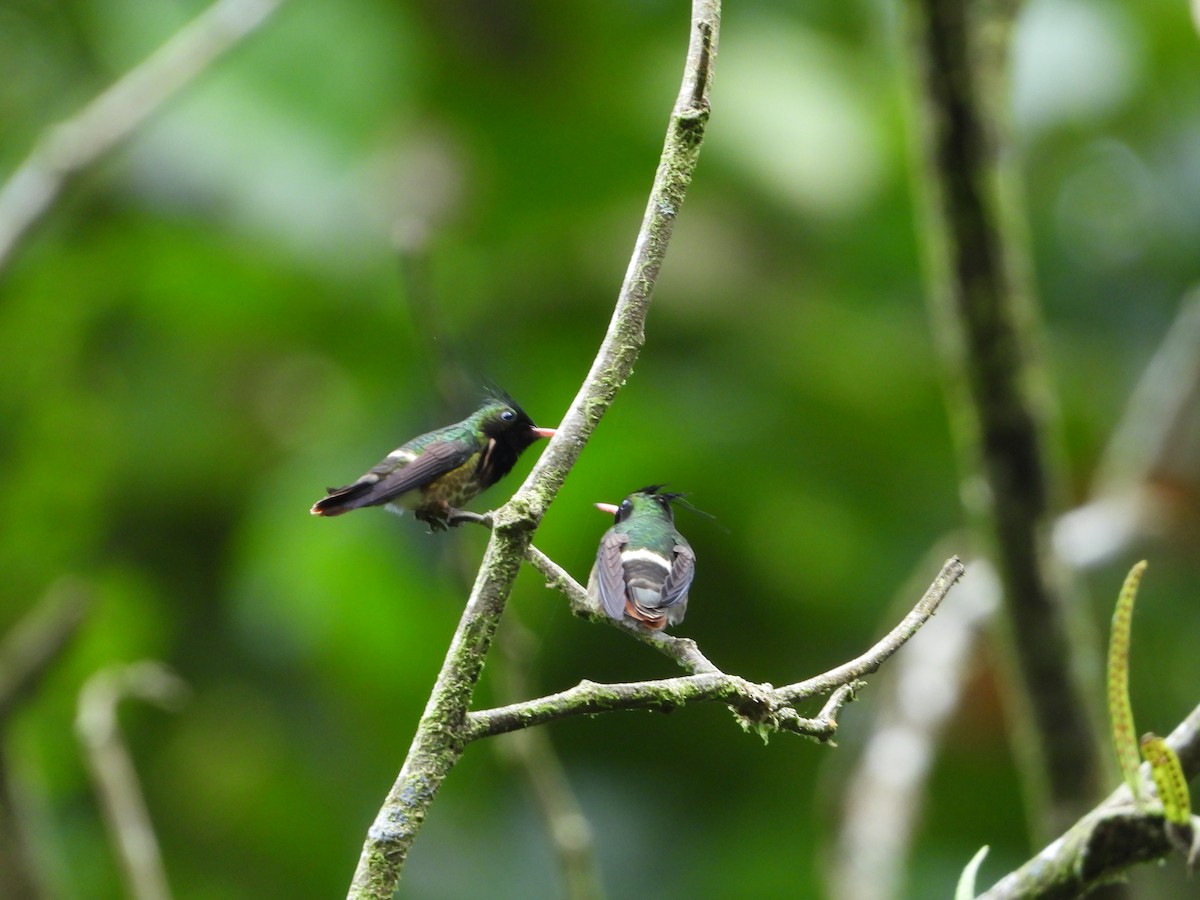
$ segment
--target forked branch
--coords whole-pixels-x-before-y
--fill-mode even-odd
[[[367,835],[348,896],[391,900],[410,848],[439,787],[464,750],[460,735],[476,684],[521,563],[538,524],[604,413],[631,372],[644,340],[644,325],[649,302],[679,210],[692,178],[709,113],[709,94],[718,41],[721,8],[718,0],[693,0],[688,55],[680,90],[671,116],[663,151],[631,260],[607,331],[588,374],[542,457],[511,500],[495,512],[493,531],[470,596],[402,768]]]
[[[776,688],[768,684],[753,684],[738,676],[719,671],[701,654],[692,641],[648,633],[636,626],[591,613],[583,603],[581,586],[533,547],[538,567],[545,572],[552,565],[555,585],[565,590],[577,612],[633,632],[689,669],[702,659],[706,669],[688,676],[619,684],[599,684],[585,680],[575,687],[553,695],[498,708],[468,713],[461,737],[464,742],[530,727],[573,716],[632,709],[670,711],[692,702],[719,701],[728,704],[746,725],[764,731],[786,731],[828,741],[837,733],[837,713],[852,697],[860,677],[875,671],[927,622],[964,570],[957,556],[947,561],[929,589],[903,621],[863,655],[828,672],[797,683]],[[832,696],[816,718],[804,718],[794,707],[803,700],[828,693]]]

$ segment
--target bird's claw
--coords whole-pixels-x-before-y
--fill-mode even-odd
[[[492,519],[490,514],[478,514],[473,512],[461,510],[451,510],[445,521],[451,527],[457,527],[468,523],[481,525],[490,528],[492,524]]]

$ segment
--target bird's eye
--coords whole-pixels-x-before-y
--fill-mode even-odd
[[[620,504],[619,511],[622,516],[626,516],[632,512],[633,508],[632,500],[626,499]]]
[[[511,421],[515,419],[516,415],[514,411],[510,409],[505,409],[500,415],[501,420],[506,421]]]

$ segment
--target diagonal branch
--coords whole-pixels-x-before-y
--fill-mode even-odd
[[[462,754],[463,745],[460,734],[487,653],[534,531],[599,421],[630,374],[643,342],[648,303],[680,208],[692,178],[709,113],[709,96],[720,21],[719,0],[693,0],[689,47],[682,85],[670,119],[663,151],[634,251],[606,334],[589,373],[546,450],[514,497],[494,514],[495,523],[476,581],[399,775],[368,832],[348,896],[391,900],[410,848],[441,783]]]
[[[496,744],[498,755],[522,774],[545,828],[547,839],[562,874],[565,900],[603,900],[604,888],[595,852],[593,830],[575,794],[569,778],[548,733],[542,729],[517,732]],[[428,279],[430,215],[405,217],[394,224],[395,246],[416,333],[430,337],[447,332],[442,317],[443,305],[438,303]],[[531,694],[531,667],[537,644],[535,636],[511,614],[497,633],[497,653],[492,666],[499,696],[510,702]],[[466,366],[459,361],[452,341],[423,341],[430,380],[446,403],[467,388],[469,379]],[[464,586],[474,564],[460,544],[454,560]],[[491,526],[491,515],[464,514],[455,517]]]
[[[1122,785],[1100,804],[1085,815],[1063,835],[1018,869],[1003,878],[980,896],[979,900],[1013,900],[1017,898],[1064,899],[1082,896],[1097,885],[1109,882],[1134,864],[1166,857],[1174,849],[1164,829],[1164,820],[1160,811],[1140,810],[1134,806],[1128,786]],[[1194,779],[1200,772],[1200,706],[1197,706],[1166,740],[1178,755],[1187,779]],[[1149,765],[1142,766],[1142,778],[1148,779]]]
[[[791,704],[818,694],[823,694],[836,687],[874,672],[901,646],[910,639],[935,612],[950,589],[964,574],[964,568],[958,557],[951,557],[945,564],[924,595],[901,622],[864,654],[828,672],[798,683],[780,688],[779,693]]]
[[[20,240],[50,207],[70,179],[130,135],[178,91],[190,83],[216,59],[260,25],[285,0],[218,0],[160,47],[153,54],[103,92],[74,117],[49,129],[32,151],[0,189],[0,271],[4,268]]]
[[[84,586],[66,578],[54,586],[40,602],[0,641],[0,731],[4,728],[10,715],[17,704],[37,687],[49,668],[58,660],[83,623],[91,599]]]

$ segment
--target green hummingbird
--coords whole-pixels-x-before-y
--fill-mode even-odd
[[[336,516],[361,507],[383,505],[400,515],[407,508],[435,531],[445,529],[462,506],[508,473],[522,452],[539,438],[553,437],[554,429],[536,427],[519,405],[503,391],[493,388],[479,409],[463,421],[423,434],[400,446],[353,483],[339,488],[327,488],[327,496],[313,504],[310,513],[320,516]]]
[[[674,625],[682,621],[686,612],[689,588],[693,579],[695,555],[687,540],[675,529],[671,503],[684,495],[661,491],[662,485],[652,485],[628,495],[619,506],[597,502],[596,508],[614,515],[615,521],[602,538],[588,584],[589,599],[594,608],[615,619],[627,617],[652,630],[661,630],[667,624]]]

